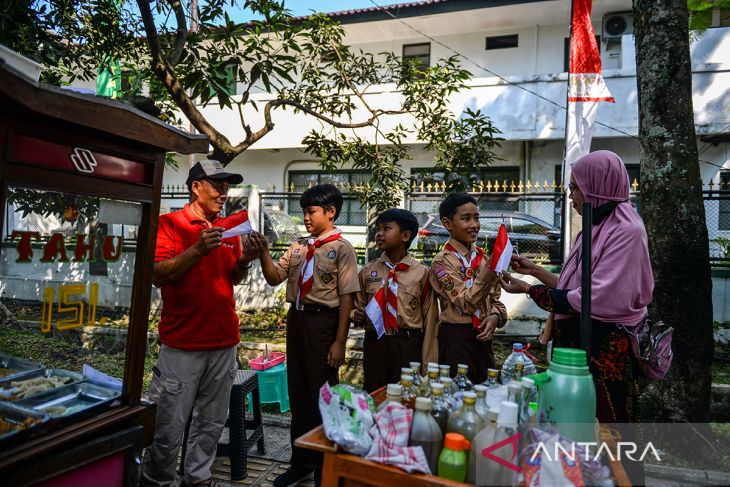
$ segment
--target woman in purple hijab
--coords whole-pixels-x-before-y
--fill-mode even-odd
[[[593,376],[597,394],[597,418],[604,423],[634,422],[638,420],[635,408],[639,391],[637,380],[638,370],[631,352],[628,334],[618,325],[635,325],[647,315],[647,305],[651,302],[654,283],[647,244],[647,235],[641,218],[629,200],[629,176],[622,161],[614,152],[598,151],[586,155],[572,165],[570,191],[573,206],[580,215],[584,200],[593,205],[593,220],[591,254],[592,281],[591,312],[591,355],[589,365]],[[517,273],[535,276],[543,285],[531,285],[506,273],[500,278],[503,289],[513,293],[525,292],[537,305],[553,314],[556,326],[552,336],[541,337],[543,342],[552,337],[558,346],[579,348],[580,339],[581,277],[581,234],[577,235],[575,244],[564,264],[561,274],[557,276],[523,257],[512,256],[512,267]]]

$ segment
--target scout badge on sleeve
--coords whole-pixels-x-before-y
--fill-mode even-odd
[[[441,262],[433,264],[432,271],[440,283],[444,290],[449,291],[453,289],[454,285],[452,280],[448,273],[443,264]]]
[[[484,252],[479,246],[474,246],[474,250],[470,251],[470,259],[468,260],[455,248],[449,243],[447,243],[444,248],[454,254],[462,264],[465,270],[463,279],[465,287],[468,289],[472,287],[477,270],[479,266],[484,258]],[[477,309],[472,315],[471,318],[473,327],[478,330],[480,329],[480,322],[481,310]],[[456,296],[453,292],[451,296]]]

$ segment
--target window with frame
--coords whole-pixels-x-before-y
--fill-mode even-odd
[[[413,64],[416,70],[423,71],[429,67],[430,67],[430,43],[421,43],[417,44],[409,44],[403,45],[402,57],[404,62],[409,61]]]
[[[293,188],[295,193],[302,192],[314,185],[326,183],[334,184],[339,187],[343,185],[351,186],[362,183],[367,183],[371,177],[370,173],[362,171],[336,171],[332,172],[318,171],[289,171],[287,188]],[[367,209],[362,207],[355,196],[344,194],[344,200],[342,209],[336,223],[340,225],[367,225]],[[299,204],[299,197],[288,199],[288,215],[299,217],[295,221],[300,222],[302,210]]]
[[[730,230],[730,199],[720,199],[718,202],[718,230]],[[720,191],[726,191],[730,190],[730,170],[720,170]]]
[[[494,36],[486,37],[486,50],[494,50],[501,49],[514,48],[518,47],[518,34],[512,34],[506,35]]]

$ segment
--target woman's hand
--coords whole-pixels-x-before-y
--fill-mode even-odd
[[[527,293],[530,287],[530,284],[526,282],[516,278],[512,277],[511,274],[505,271],[498,275],[500,284],[502,288],[506,291],[510,293]]]
[[[511,258],[511,266],[514,272],[524,275],[533,275],[538,270],[539,266],[526,257],[520,256],[513,254]]]

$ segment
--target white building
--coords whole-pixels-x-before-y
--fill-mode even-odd
[[[467,108],[478,109],[490,116],[505,138],[499,153],[503,160],[483,171],[480,178],[553,183],[561,167],[564,138],[568,42],[571,2],[567,0],[528,1],[518,0],[432,0],[329,14],[344,25],[348,45],[371,53],[390,51],[434,63],[457,52],[463,55],[462,64],[474,74],[467,88],[451,98],[451,108],[457,115]],[[597,116],[592,149],[610,149],[621,155],[633,179],[640,178],[637,136],[638,114],[632,6],[630,0],[608,0],[594,3],[592,16],[602,55],[604,76],[617,103],[602,103]],[[693,99],[703,182],[730,182],[730,153],[728,143],[730,124],[730,31],[727,13],[718,11],[714,15],[714,26],[692,41]],[[303,190],[313,181],[358,182],[368,175],[351,171],[324,175],[316,160],[301,150],[301,140],[315,125],[313,118],[278,109],[274,114],[275,129],[230,163],[229,169],[244,174],[244,182],[264,188],[275,186],[279,191],[292,185]],[[210,105],[202,110],[211,123],[234,142],[243,137],[237,112]],[[403,164],[411,175],[433,166],[433,157],[413,139],[414,159]],[[351,237],[364,239],[364,227],[353,225],[362,222],[362,210],[353,204],[340,223]],[[372,107],[392,104],[399,97],[393,86],[376,86],[369,95]],[[730,218],[722,216],[725,202],[707,208],[718,213],[710,230],[711,239],[724,234],[721,230],[730,229]],[[164,184],[183,184],[189,161],[183,160],[178,171],[167,171]],[[260,124],[261,116],[252,110],[247,116],[254,128]],[[263,93],[251,96],[262,103],[273,96]]]

